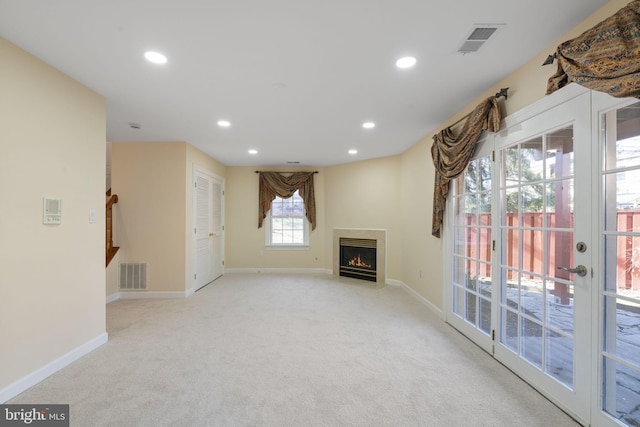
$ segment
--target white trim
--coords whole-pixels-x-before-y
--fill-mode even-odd
[[[412,288],[403,282],[398,280],[391,279],[387,279],[386,284],[394,286],[399,286],[403,288],[409,294],[428,308],[438,316],[441,320],[445,320],[444,316],[443,311]]]
[[[332,270],[328,269],[318,268],[226,268],[224,272],[229,273],[274,273],[278,274],[282,273],[303,274],[316,274],[320,273],[327,274],[332,274]]]
[[[108,334],[104,332],[94,338],[79,346],[62,356],[56,359],[0,390],[0,403],[3,403],[32,387],[62,369],[94,350],[104,344],[108,341]]]
[[[125,300],[138,299],[174,299],[185,298],[189,296],[188,291],[162,291],[158,292],[138,291],[124,291],[119,293],[119,299]]]
[[[572,83],[559,90],[517,111],[510,114],[503,119],[498,133],[502,133],[507,128],[511,127],[553,108],[558,105],[568,101],[585,93],[591,91],[575,83]]]
[[[106,296],[106,304],[116,301],[120,299],[120,293],[116,293]]]

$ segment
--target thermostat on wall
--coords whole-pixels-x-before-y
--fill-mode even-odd
[[[45,197],[43,200],[43,224],[61,224],[61,199],[49,198]]]

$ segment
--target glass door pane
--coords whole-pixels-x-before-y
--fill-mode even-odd
[[[601,359],[602,369],[602,407],[605,412],[627,425],[640,426],[640,103],[636,103],[605,114],[602,119],[604,127],[603,155],[604,159],[601,174],[604,191],[601,209],[603,216],[602,242],[603,246],[603,278],[600,292],[603,314]]]
[[[501,195],[500,237],[502,250],[500,260],[501,271],[499,320],[499,342],[537,369],[570,389],[574,388],[574,290],[572,274],[557,267],[573,267],[574,235],[574,164],[573,125],[568,125],[502,149],[499,156],[502,173],[499,191]]]
[[[454,213],[453,228],[453,259],[452,312],[469,326],[487,336],[491,334],[492,264],[492,195],[492,182],[493,164],[490,157],[486,156],[471,161],[464,173],[452,182],[453,193],[452,208]]]

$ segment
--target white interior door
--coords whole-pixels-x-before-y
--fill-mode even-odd
[[[224,183],[222,179],[197,168],[194,173],[194,241],[195,249],[193,290],[197,290],[216,279],[223,274],[224,235],[223,237],[224,226],[223,203]]]
[[[212,181],[212,231],[212,275],[214,280],[224,274],[224,190],[224,180],[218,177],[214,177]]]

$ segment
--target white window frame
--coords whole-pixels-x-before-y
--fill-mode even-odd
[[[272,214],[273,210],[273,203],[279,199],[286,200],[276,196],[268,213],[265,219],[265,246],[270,249],[307,249],[309,245],[309,222],[303,210],[302,215],[292,215],[290,214],[278,216],[284,218],[286,217],[303,218],[303,243],[274,243],[272,240],[272,222],[274,218]]]

